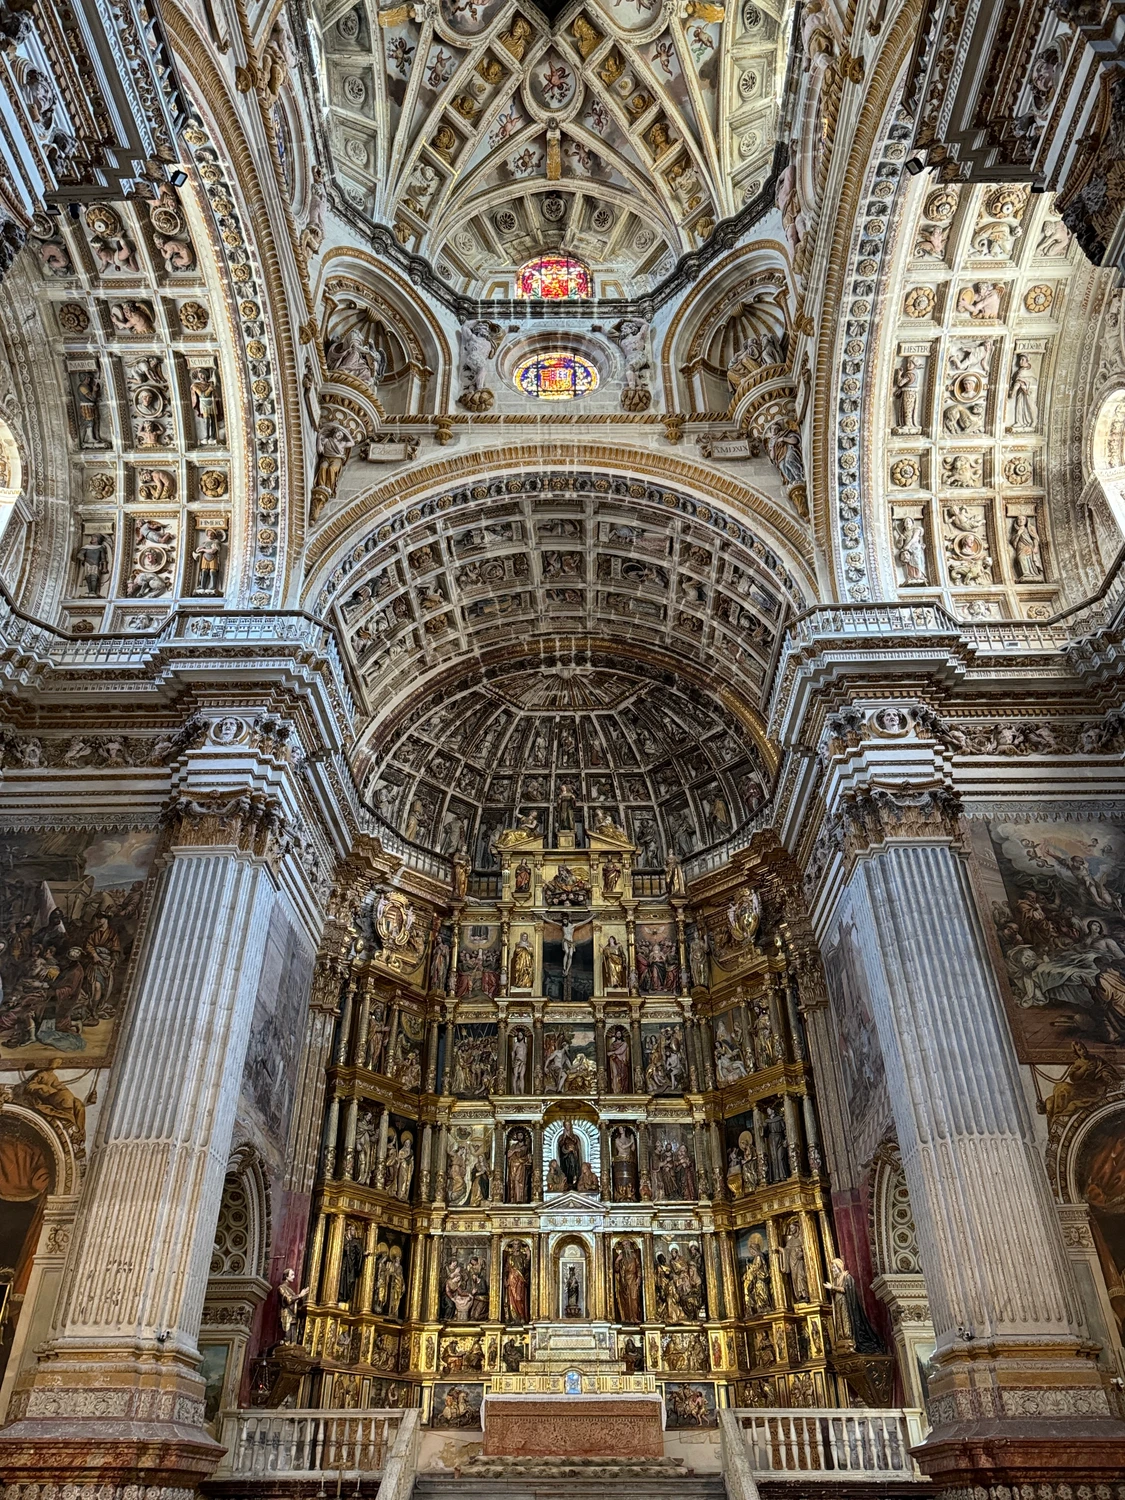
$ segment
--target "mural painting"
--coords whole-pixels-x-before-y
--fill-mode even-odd
[[[84,1063],[103,1065],[109,1062],[124,1000],[124,985],[141,914],[144,886],[156,847],[156,833],[144,830],[103,833],[75,830],[42,830],[32,833],[7,835],[0,846],[3,874],[0,878],[0,980],[4,986],[0,1010],[0,1059],[43,1065],[60,1054],[80,1054]]]
[[[1081,1041],[1097,1054],[1125,1057],[1125,830],[1110,822],[1045,820],[1015,823],[998,820],[973,824],[973,844],[984,901],[1001,954],[1009,1014],[1020,1059],[1034,1063],[1072,1063],[1074,1042]]]

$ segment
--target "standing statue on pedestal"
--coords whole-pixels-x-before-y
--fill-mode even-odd
[[[278,1315],[282,1342],[293,1344],[300,1342],[300,1326],[303,1318],[304,1304],[308,1296],[309,1288],[298,1291],[294,1269],[288,1268],[282,1281],[277,1288],[279,1304]]]
[[[831,1260],[829,1273],[831,1278],[825,1285],[832,1295],[833,1344],[839,1353],[853,1352],[869,1354],[883,1352],[882,1343],[869,1322],[854,1279],[841,1258]]]
[[[556,835],[563,833],[575,834],[575,819],[576,797],[571,783],[566,780],[560,783],[556,801]]]
[[[558,1143],[558,1160],[567,1190],[577,1190],[581,1174],[582,1161],[581,1144],[579,1137],[574,1131],[572,1121],[567,1120]]]
[[[339,1273],[337,1302],[341,1305],[350,1304],[356,1291],[360,1279],[365,1255],[359,1229],[353,1224],[349,1222],[346,1226]]]

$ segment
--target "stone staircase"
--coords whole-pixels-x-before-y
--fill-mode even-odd
[[[604,1459],[520,1459],[476,1457],[450,1473],[427,1472],[417,1475],[412,1500],[563,1500],[674,1500],[727,1500],[727,1492],[721,1474],[698,1475],[676,1460],[666,1458],[616,1462]]]

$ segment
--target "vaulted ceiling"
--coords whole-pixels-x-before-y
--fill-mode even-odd
[[[519,818],[532,820],[550,838],[561,787],[567,784],[576,799],[579,827],[592,828],[608,816],[636,842],[642,866],[657,867],[671,849],[683,858],[726,837],[764,802],[766,777],[757,749],[743,728],[712,695],[681,683],[671,686],[660,673],[616,669],[604,652],[532,670],[502,669],[413,713],[379,752],[368,795],[381,814],[413,841],[451,852],[464,843],[478,865],[489,866],[491,841]]]
[[[428,257],[454,289],[486,296],[510,294],[513,270],[542,249],[563,248],[588,260],[604,294],[639,292],[757,194],[770,171],[788,32],[788,16],[779,5],[751,0],[736,6],[701,0],[658,5],[655,0],[572,0],[563,6],[500,0],[444,0],[382,8],[364,0],[360,4],[319,6],[322,86],[326,98],[335,182],[351,204],[372,222],[392,225],[401,244]]]

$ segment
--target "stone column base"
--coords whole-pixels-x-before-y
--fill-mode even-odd
[[[97,1500],[135,1500],[177,1500],[197,1493],[199,1483],[214,1471],[225,1450],[203,1427],[203,1384],[195,1370],[187,1367],[179,1351],[149,1359],[136,1355],[123,1359],[119,1350],[88,1349],[46,1355],[14,1395],[9,1409],[10,1425],[0,1431],[0,1488],[6,1500],[42,1500],[38,1486],[76,1487],[97,1487]]]
[[[921,1468],[935,1482],[941,1500],[1013,1500],[1013,1496],[1033,1493],[1036,1500],[1073,1500],[1083,1486],[1096,1487],[1097,1500],[1125,1500],[1125,1425],[1117,1421],[1059,1417],[1009,1421],[987,1419],[955,1429],[934,1430],[912,1453]]]
[[[225,1449],[198,1429],[159,1426],[156,1431],[136,1431],[147,1424],[104,1421],[23,1421],[0,1433],[0,1483],[6,1500],[41,1500],[43,1486],[71,1487],[97,1489],[97,1500],[190,1500],[198,1494],[198,1485],[213,1472]]]

